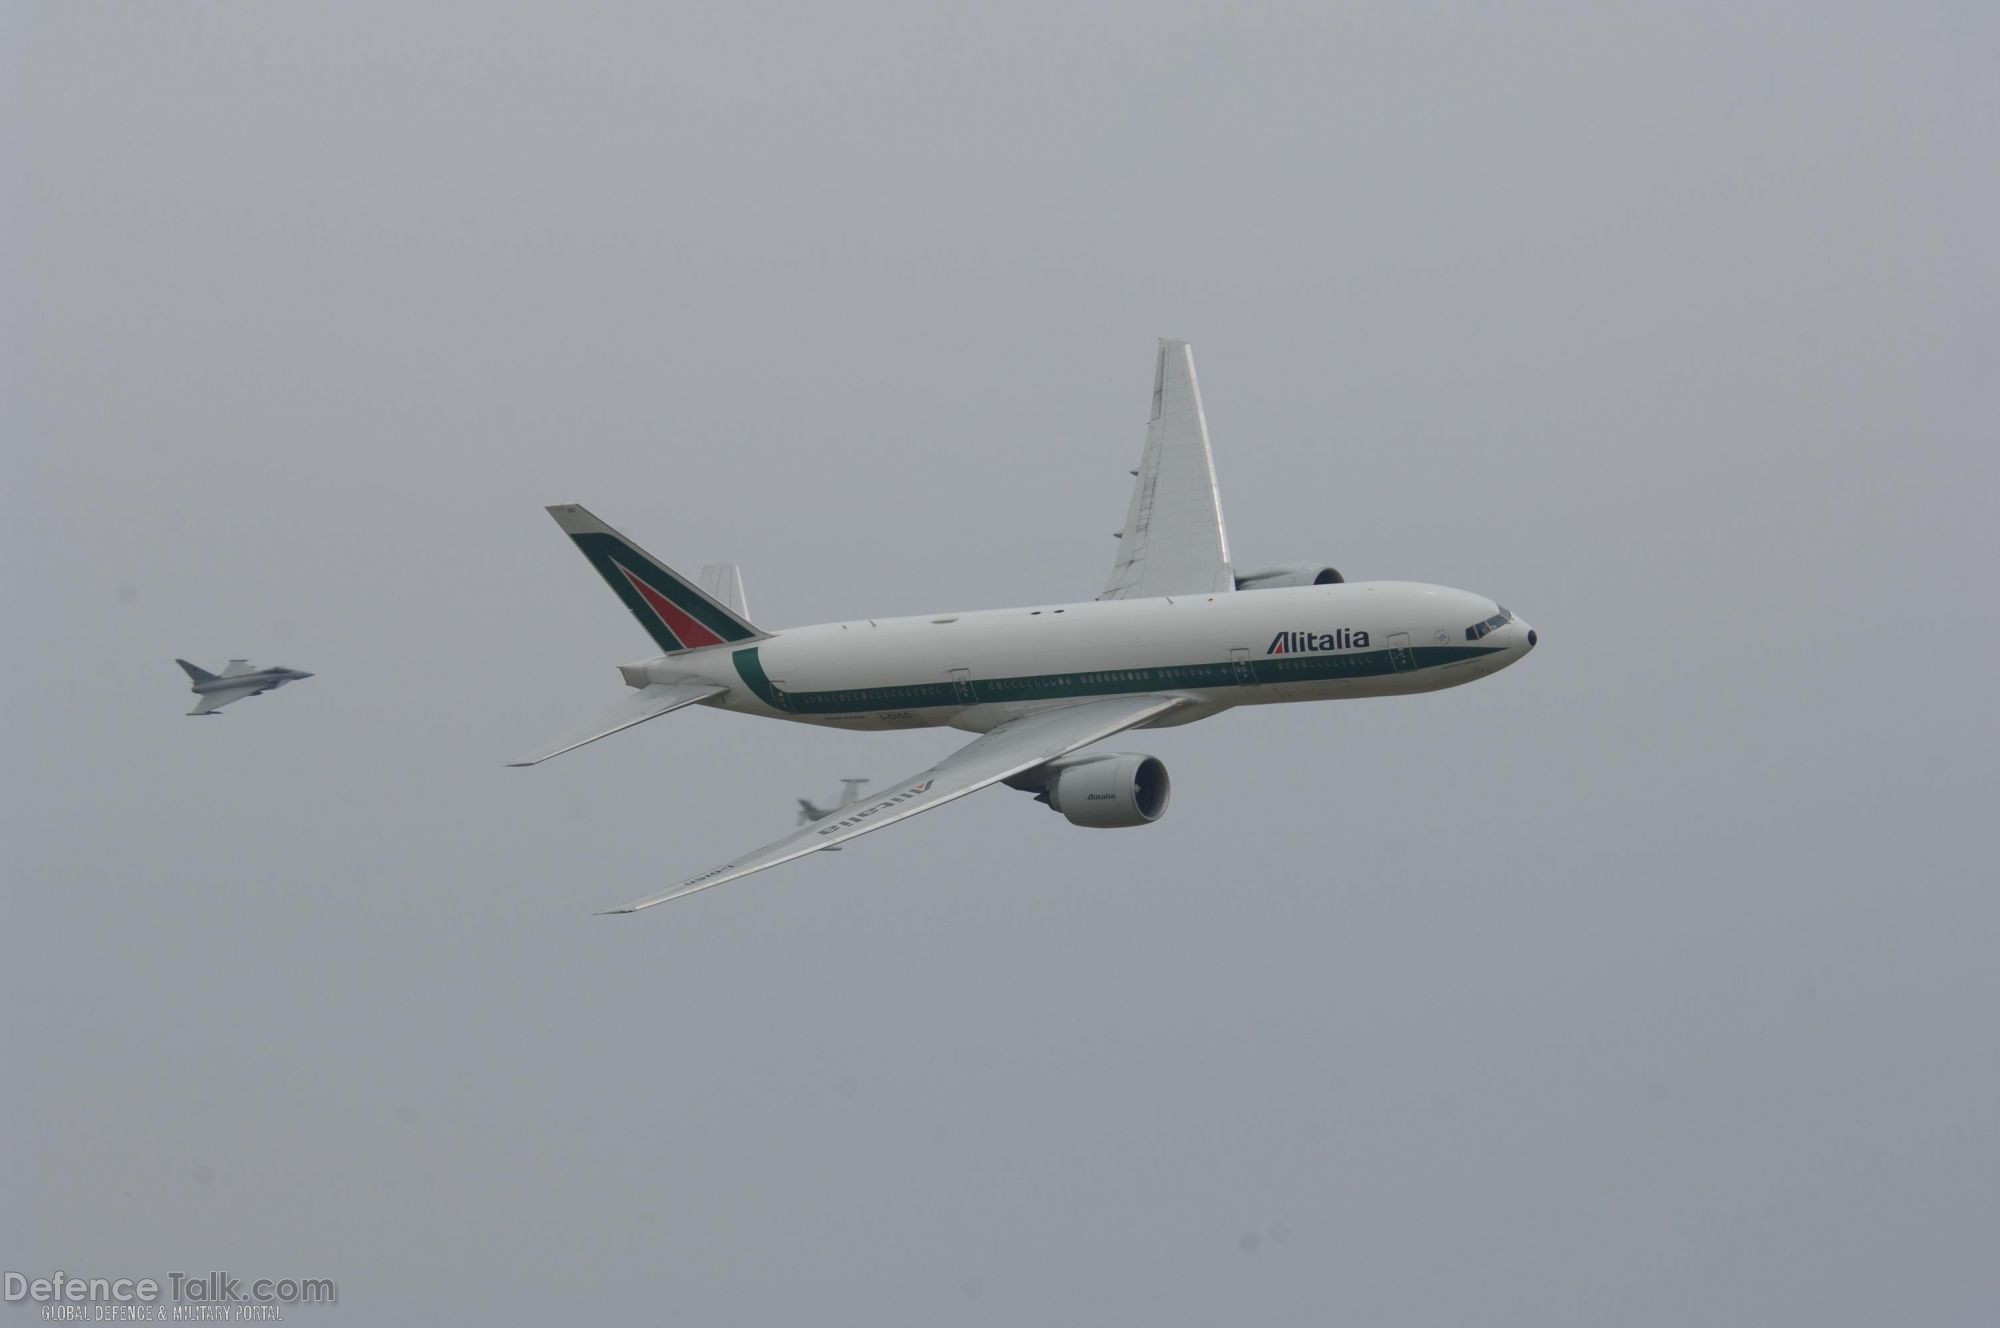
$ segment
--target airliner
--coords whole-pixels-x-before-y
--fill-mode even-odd
[[[1226,536],[1208,432],[1188,342],[1159,342],[1148,432],[1112,569],[1103,592],[1083,602],[837,622],[775,631],[751,623],[735,566],[715,563],[692,583],[579,505],[546,509],[662,651],[619,670],[631,693],[592,724],[509,763],[525,767],[697,703],[749,716],[862,731],[950,727],[980,735],[942,760],[764,846],[606,913],[635,912],[838,846],[995,784],[1026,792],[1079,827],[1114,828],[1146,826],[1165,814],[1171,789],[1167,768],[1152,754],[1085,750],[1129,731],[1191,723],[1239,706],[1417,694],[1461,685],[1503,670],[1537,646],[1536,629],[1489,597],[1441,586],[1397,581],[1349,582],[1323,563],[1238,569]]]

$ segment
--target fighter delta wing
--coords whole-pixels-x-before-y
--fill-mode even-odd
[[[208,692],[202,695],[196,707],[187,714],[197,716],[210,714],[235,701],[256,695],[264,689],[252,683],[238,688]]]
[[[1150,424],[1113,570],[1100,600],[1220,593],[1236,589],[1203,411],[1188,342],[1160,340]]]
[[[604,912],[631,913],[787,862],[914,816],[1166,714],[1190,701],[1177,696],[1139,695],[1103,699],[1036,712],[1000,725],[930,768],[748,854],[658,893]]]

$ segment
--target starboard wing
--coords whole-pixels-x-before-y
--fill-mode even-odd
[[[1136,477],[1114,567],[1100,600],[1234,591],[1235,585],[1205,420],[1188,342],[1162,340],[1159,344],[1152,409],[1145,449]]]

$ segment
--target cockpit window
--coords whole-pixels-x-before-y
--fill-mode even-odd
[[[1513,621],[1514,615],[1502,606],[1496,606],[1498,611],[1491,617],[1464,630],[1468,641],[1479,640],[1492,631]]]

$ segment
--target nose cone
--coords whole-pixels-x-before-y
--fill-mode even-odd
[[[314,674],[310,672],[293,670],[290,676],[296,680],[300,680],[312,678]]]
[[[1492,657],[1495,672],[1519,662],[1532,652],[1538,642],[1538,633],[1535,628],[1517,617],[1502,630],[1489,637],[1488,641],[1502,646],[1502,650]]]

